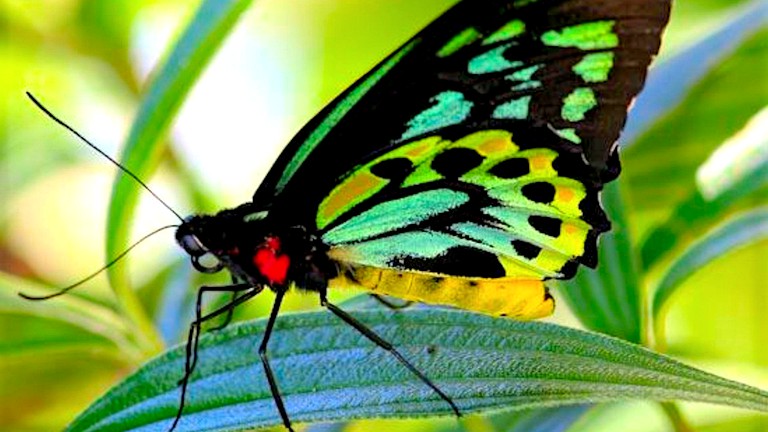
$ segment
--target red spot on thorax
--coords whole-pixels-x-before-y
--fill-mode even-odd
[[[253,258],[254,264],[265,279],[271,284],[284,285],[287,278],[287,274],[290,264],[290,260],[289,256],[281,253],[280,248],[281,244],[279,238],[275,237],[268,237],[265,242],[256,252]]]
[[[265,247],[273,250],[279,252],[281,248],[281,242],[279,238],[277,237],[267,237],[264,243]]]

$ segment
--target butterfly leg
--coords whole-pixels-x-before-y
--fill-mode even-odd
[[[227,314],[222,323],[214,327],[210,327],[210,331],[217,331],[221,330],[226,327],[230,324],[233,316],[234,308],[229,308]],[[233,274],[231,279],[232,285],[238,285],[238,280]],[[237,300],[237,292],[232,292],[232,298],[230,302],[231,303]]]
[[[392,310],[399,310],[404,309],[414,304],[414,302],[409,300],[404,301],[398,304],[390,301],[388,299],[377,294],[370,294],[372,298],[376,300],[380,303]]]
[[[195,367],[197,360],[198,343],[199,339],[201,324],[226,312],[227,313],[237,306],[253,297],[262,291],[264,287],[254,287],[249,284],[236,284],[222,287],[209,287],[203,286],[198,291],[196,303],[196,316],[194,321],[190,325],[186,346],[185,369],[184,375],[178,383],[181,388],[181,393],[177,413],[171,426],[169,432],[174,430],[180,420],[184,407],[187,387],[189,379]],[[202,299],[204,294],[208,292],[231,292],[235,294],[244,291],[248,291],[235,299],[229,303],[205,315],[202,315]]]
[[[286,290],[276,290],[276,296],[259,349],[259,353],[273,398],[279,412],[284,425],[290,432],[293,432],[290,421],[281,396],[279,390],[277,383],[268,360],[267,351],[267,346]]]
[[[391,353],[396,359],[415,375],[425,384],[441,397],[444,401],[448,403],[456,416],[461,417],[460,411],[451,398],[440,389],[425,375],[413,365],[390,343],[382,338],[370,329],[349,314],[328,301],[324,292],[321,292],[321,305],[325,307],[370,340],[380,347]]]

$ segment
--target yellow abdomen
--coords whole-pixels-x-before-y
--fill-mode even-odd
[[[506,316],[518,319],[535,319],[551,315],[554,310],[554,300],[548,293],[542,280],[505,278],[493,279],[467,278],[408,272],[362,266],[348,269],[346,273],[328,282],[330,288],[340,288],[361,287],[374,293],[388,295],[402,299],[426,303],[452,306],[462,309],[498,316]]]

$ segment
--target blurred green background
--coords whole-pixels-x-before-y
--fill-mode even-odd
[[[196,1],[64,0],[40,1],[0,0],[0,243],[0,431],[46,431],[59,429],[108,388],[142,363],[155,351],[133,332],[103,274],[66,297],[38,304],[21,301],[15,292],[65,286],[93,272],[105,263],[106,220],[115,168],[42,115],[23,95],[28,90],[110,155],[119,154],[154,71],[199,6]],[[167,136],[169,147],[160,154],[160,166],[147,181],[151,187],[182,215],[232,206],[247,201],[288,139],[328,101],[451,4],[452,0],[256,0],[243,14],[186,99]],[[756,161],[766,159],[767,116],[754,117],[768,105],[768,26],[763,19],[762,29],[738,39],[698,79],[679,69],[666,92],[684,84],[687,89],[636,136],[623,155],[625,170],[621,180],[635,239],[645,240],[641,252],[649,276],[644,282],[648,290],[656,286],[676,254],[734,214],[767,206],[766,170],[725,201],[707,206],[707,181],[699,169],[713,151],[744,128],[750,119],[764,139],[754,148]],[[768,241],[744,241],[733,251],[706,264],[679,287],[665,317],[666,352],[711,372],[768,389],[768,282]],[[169,231],[141,245],[129,258],[132,285],[165,344],[181,342],[190,317],[191,297],[199,282],[175,244]],[[677,0],[658,64],[663,65],[733,22],[750,2],[726,0]],[[569,430],[613,430],[664,431],[672,426],[658,405],[640,402],[598,407],[581,416]],[[766,418],[744,411],[684,403],[682,413],[697,431],[768,431]],[[144,196],[132,228],[132,239],[177,220],[154,200]],[[452,421],[378,421],[376,427],[395,426],[403,430],[440,430]],[[237,319],[262,316],[272,301],[267,294],[237,311]],[[315,297],[295,295],[290,298],[286,309],[316,308]],[[563,301],[553,322],[580,326]],[[344,426],[349,431],[372,430],[372,420]]]

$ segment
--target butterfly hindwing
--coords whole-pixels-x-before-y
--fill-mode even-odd
[[[595,238],[610,226],[597,203],[597,186],[576,180],[589,171],[577,155],[548,148],[526,148],[513,141],[514,133],[502,130],[477,131],[456,141],[427,137],[402,146],[369,162],[344,179],[321,204],[318,218],[323,240],[331,247],[330,256],[347,269],[346,280],[335,282],[337,286],[356,284],[376,292],[418,301],[454,305],[491,314],[530,318],[545,316],[552,312],[553,304],[543,283],[544,279],[572,277],[578,263],[596,265]],[[536,129],[519,135],[535,142],[558,137],[547,129]]]
[[[573,155],[544,148],[523,149],[515,143],[510,132],[498,130],[476,132],[454,142],[433,137],[416,141],[375,159],[346,178],[321,204],[318,219],[324,241],[344,252],[345,260],[376,267],[385,267],[455,276],[487,278],[541,277],[560,277],[570,273],[570,263],[575,260],[594,266],[594,251],[584,245],[594,241],[597,234],[609,226],[602,213],[587,214],[581,209],[596,206],[596,189],[587,187],[575,179],[561,176],[556,169],[563,159],[574,159]],[[334,203],[345,203],[346,207],[332,208],[344,213],[325,226],[322,217]],[[370,186],[365,194],[358,194],[361,184],[372,185],[375,180],[379,181],[378,190]]]

